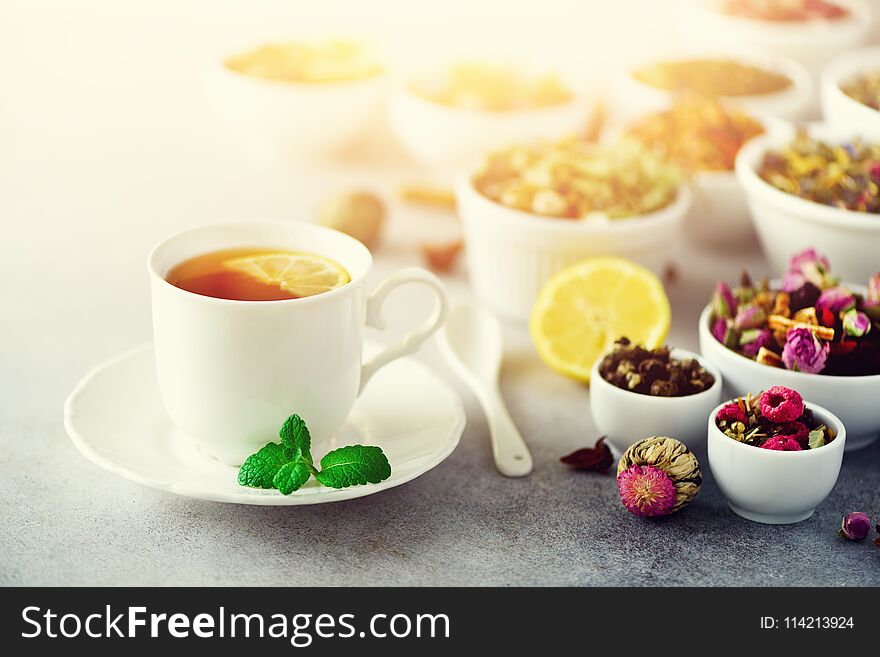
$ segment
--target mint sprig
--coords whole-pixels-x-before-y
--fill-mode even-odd
[[[379,483],[391,475],[391,467],[381,448],[376,446],[352,445],[339,448],[328,453],[321,459],[319,471],[314,465],[311,450],[311,437],[305,422],[296,413],[286,419],[279,432],[281,443],[269,443],[246,459],[239,470],[238,481],[240,485],[257,488],[278,489],[282,494],[287,495],[301,488],[313,475],[320,484],[337,489],[370,483]]]

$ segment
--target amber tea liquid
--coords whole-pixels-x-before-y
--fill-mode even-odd
[[[173,267],[166,276],[166,281],[179,288],[201,295],[223,299],[247,301],[267,301],[295,299],[305,295],[296,295],[277,282],[264,282],[258,277],[238,270],[225,264],[236,259],[273,255],[286,256],[304,254],[288,250],[261,248],[237,248],[215,251],[193,257]]]

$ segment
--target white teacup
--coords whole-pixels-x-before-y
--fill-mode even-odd
[[[390,361],[413,352],[444,323],[449,304],[442,284],[435,275],[419,268],[404,269],[388,277],[368,296],[364,282],[373,260],[366,246],[341,232],[310,224],[260,221],[211,226],[185,231],[158,244],[148,257],[157,373],[162,400],[173,422],[216,459],[235,466],[270,440],[276,440],[281,423],[293,412],[304,418],[315,443],[330,438],[342,427],[361,391],[374,373]],[[339,262],[351,275],[350,283],[316,296],[278,301],[242,301],[213,298],[185,291],[165,281],[170,268],[196,255],[223,249],[252,247],[282,248],[317,254]],[[362,364],[364,326],[384,328],[380,313],[384,300],[395,287],[412,282],[425,284],[437,298],[434,310],[424,325]]]

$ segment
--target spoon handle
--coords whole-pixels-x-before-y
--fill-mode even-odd
[[[533,470],[533,462],[530,452],[508,412],[500,394],[488,394],[483,404],[489,427],[494,460],[497,468],[501,474],[510,477],[519,477],[528,475]]]

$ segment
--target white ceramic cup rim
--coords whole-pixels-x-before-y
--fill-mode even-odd
[[[326,301],[335,296],[347,293],[349,289],[362,282],[372,267],[372,255],[365,245],[351,236],[333,229],[313,224],[276,220],[257,220],[204,225],[178,232],[162,240],[150,252],[147,258],[147,267],[150,277],[161,285],[171,289],[175,294],[182,295],[191,301],[212,304],[258,307],[268,307],[293,304],[304,305]],[[310,231],[317,234],[333,234],[342,241],[349,241],[352,248],[360,251],[365,260],[361,272],[353,273],[346,263],[340,263],[352,277],[349,282],[332,290],[316,295],[291,299],[270,300],[266,301],[238,300],[212,297],[188,291],[171,284],[165,277],[167,273],[158,271],[157,261],[164,250],[177,240],[186,238],[192,234],[213,229],[223,230],[229,228],[250,227],[255,226],[269,226],[281,229],[289,229]],[[241,244],[242,248],[260,248],[255,244]],[[269,248],[275,245],[264,245]]]
[[[699,354],[680,348],[671,348],[671,357],[679,360],[691,358],[695,360],[714,377],[714,383],[708,389],[689,395],[666,397],[641,394],[619,388],[603,378],[599,371],[600,365],[606,354],[596,361],[591,371],[590,382],[592,387],[593,382],[608,389],[614,389],[611,393],[622,400],[631,401],[638,399],[640,403],[657,406],[663,405],[668,406],[675,404],[682,406],[688,404],[690,400],[698,400],[716,391],[723,383],[721,374],[717,367],[706,358]]]
[[[766,453],[766,458],[772,459],[785,458],[823,458],[822,454],[830,454],[844,450],[846,435],[845,427],[838,417],[823,407],[809,402],[804,402],[805,407],[812,411],[815,419],[836,432],[836,438],[830,443],[818,448],[794,451],[770,450],[742,443],[724,434],[717,426],[715,421],[719,410],[734,400],[725,400],[712,411],[708,420],[708,426],[716,432],[716,436],[728,441],[734,445],[734,449],[747,450],[751,453]]]

